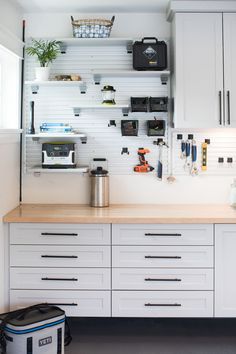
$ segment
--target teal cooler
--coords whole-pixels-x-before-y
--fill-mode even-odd
[[[0,340],[0,353],[13,354],[64,354],[64,342],[66,342],[64,338],[65,332],[65,312],[56,306],[51,306],[44,304],[33,306],[6,314],[0,316],[2,321],[1,325]],[[68,332],[68,334],[67,343],[71,338]]]

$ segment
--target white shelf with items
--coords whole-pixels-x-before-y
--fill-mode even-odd
[[[80,133],[39,133],[35,134],[26,134],[25,136],[26,138],[30,138],[35,141],[39,141],[41,139],[49,139],[53,138],[60,139],[81,139],[82,143],[86,143],[87,142],[87,138],[86,134]]]
[[[87,104],[85,105],[81,104],[76,107],[73,107],[74,113],[75,116],[79,116],[82,109],[83,110],[98,110],[96,109],[105,110],[109,110],[120,109],[122,112],[123,116],[128,116],[130,110],[130,106],[127,104],[119,104],[111,105],[97,104],[91,105]]]
[[[75,168],[69,168],[59,169],[61,168],[53,169],[47,169],[43,168],[40,166],[34,166],[29,168],[28,167],[28,172],[32,173],[37,176],[38,175],[39,177],[41,173],[45,174],[54,173],[68,173],[79,174],[88,173],[89,171],[89,167],[87,166],[78,166]]]
[[[56,80],[42,81],[38,81],[35,80],[31,81],[25,81],[25,85],[28,86],[30,86],[33,94],[37,94],[39,90],[40,87],[78,87],[80,90],[81,94],[85,94],[86,92],[86,85],[84,81],[66,81],[60,80],[62,81]]]
[[[92,71],[94,82],[97,85],[99,85],[101,81],[102,77],[116,77],[145,78],[149,78],[156,77],[161,79],[162,84],[167,84],[170,75],[170,71],[169,70],[161,71],[149,71],[125,70],[103,70],[95,71],[96,70]]]
[[[129,38],[110,37],[108,38],[58,38],[57,40],[61,42],[61,53],[65,55],[68,46],[92,46],[90,47],[97,46],[125,46],[126,48],[127,53],[132,53],[132,46],[135,39]]]

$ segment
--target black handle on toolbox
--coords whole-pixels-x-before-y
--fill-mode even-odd
[[[78,304],[76,303],[46,303],[47,305],[56,306],[78,306]]]
[[[41,280],[46,281],[78,281],[78,279],[76,278],[55,278],[43,277],[45,278],[41,278]]]
[[[66,256],[54,255],[41,255],[41,258],[71,258],[69,259],[74,258],[72,259],[77,258],[79,257],[77,256],[73,256],[75,255],[70,256]]]
[[[76,233],[56,233],[42,232],[41,235],[44,236],[78,236],[78,234]]]
[[[181,237],[182,235],[183,234],[173,233],[175,234],[171,234],[165,233],[167,234],[162,233],[158,234],[160,233],[145,233],[145,236],[168,236]]]
[[[162,278],[164,279],[158,278],[145,278],[145,281],[158,281],[162,282],[160,281],[169,282],[179,282],[182,280],[178,278],[170,279],[164,278],[166,279]]]
[[[144,41],[148,40],[150,40],[148,41],[153,40],[157,43],[158,43],[158,39],[155,37],[145,37],[142,39],[142,43],[144,43]]]

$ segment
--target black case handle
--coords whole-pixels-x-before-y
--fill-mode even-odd
[[[153,40],[157,43],[158,43],[158,39],[155,37],[145,37],[142,39],[142,43],[144,43],[144,41],[148,40],[150,40],[148,41]]]

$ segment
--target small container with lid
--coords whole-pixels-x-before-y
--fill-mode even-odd
[[[113,86],[107,85],[103,87],[102,92],[102,96],[103,100],[102,104],[106,105],[114,105],[116,104],[115,99],[115,93],[116,91]]]
[[[236,207],[236,177],[233,181],[232,185],[231,183],[230,198],[230,206],[235,207]]]
[[[91,186],[91,196],[90,205],[93,207],[108,207],[109,205],[109,179],[107,167],[107,160],[103,158],[94,158],[93,161],[92,168],[90,172]]]

